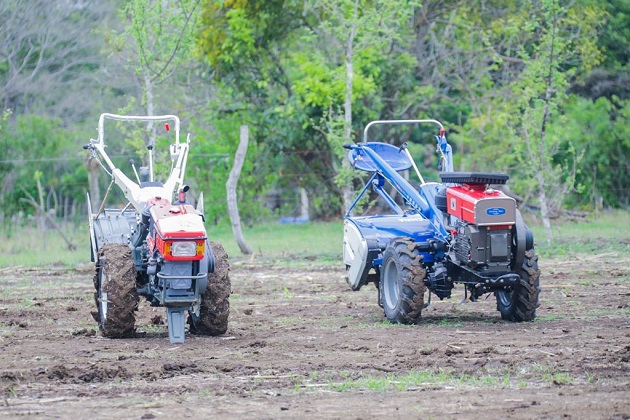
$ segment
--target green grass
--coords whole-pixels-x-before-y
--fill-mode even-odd
[[[541,222],[530,217],[526,222],[534,233],[537,255],[544,257],[561,257],[569,255],[586,254],[601,254],[611,252],[627,254],[630,250],[630,211],[614,210],[592,215],[581,221],[566,221],[556,220],[552,221],[553,241],[548,245],[545,232]]]
[[[449,371],[412,371],[404,374],[377,375],[363,376],[354,379],[348,372],[341,372],[339,376],[333,379],[332,378],[322,384],[299,384],[299,390],[309,389],[309,387],[315,387],[319,389],[326,389],[337,392],[358,391],[382,392],[391,391],[406,391],[428,386],[461,387],[490,388],[501,388],[513,386],[509,375],[477,375],[459,374]],[[314,379],[312,374],[310,379],[317,381],[317,377],[322,375],[316,375]]]
[[[245,239],[255,253],[254,258],[263,257],[275,259],[301,260],[307,263],[313,259],[332,261],[338,264],[341,260],[342,248],[343,224],[341,220],[333,222],[315,222],[303,224],[288,224],[270,223],[249,227],[244,227],[243,231]],[[210,239],[221,243],[230,256],[242,256],[232,234],[231,227],[226,225],[210,226],[207,229]]]
[[[427,370],[413,370],[402,374],[366,375],[342,371],[336,373],[330,372],[311,372],[308,378],[297,379],[294,389],[298,392],[313,390],[325,390],[337,392],[352,392],[361,391],[368,392],[409,391],[428,387],[492,389],[504,388],[522,389],[532,386],[537,388],[541,386],[568,385],[576,383],[594,383],[599,379],[587,373],[582,377],[574,377],[569,373],[556,371],[556,367],[545,365],[538,365],[528,372],[515,372],[510,369],[493,372],[474,374],[459,373],[451,369]]]
[[[244,228],[244,236],[255,253],[253,257],[243,255],[234,241],[230,225],[207,226],[208,235],[211,240],[222,243],[233,262],[256,260],[279,266],[309,267],[316,259],[318,265],[342,266],[342,248],[343,222],[339,220],[329,222],[314,222],[303,224],[281,224],[272,222]],[[552,221],[553,240],[551,244],[547,243],[542,225],[529,214],[527,222],[534,233],[537,252],[541,258],[561,258],[568,255],[589,254],[600,254],[611,252],[627,254],[630,250],[630,211],[608,211],[579,222],[561,221]],[[66,224],[62,227],[64,235],[76,246],[71,250],[58,232],[51,230],[42,232],[30,227],[3,227],[0,231],[0,268],[21,266],[26,267],[71,267],[90,262],[89,236],[87,224]]]
[[[291,225],[275,223],[269,223],[244,229],[244,236],[255,253],[254,258],[271,260],[271,262],[307,266],[316,258],[320,263],[340,264],[342,244],[342,221],[337,222],[318,222]],[[89,234],[87,224],[78,225],[68,224],[63,226],[62,231],[70,240],[76,248],[71,250],[58,232],[53,230],[42,232],[30,227],[25,227],[0,230],[0,268],[21,266],[22,267],[75,267],[83,263],[90,263]],[[207,232],[210,239],[222,244],[232,259],[248,260],[251,258],[242,255],[234,239],[229,224],[218,226],[207,226]]]
[[[0,268],[11,267],[75,267],[90,260],[89,236],[87,222],[85,225],[67,224],[62,225],[62,232],[75,248],[71,250],[59,232],[52,230],[41,231],[33,227],[8,228],[4,227],[0,232]]]

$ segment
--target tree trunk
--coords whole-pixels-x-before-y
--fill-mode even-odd
[[[300,196],[300,218],[303,220],[308,220],[309,218],[309,202],[308,195],[306,189],[305,189],[301,187],[299,188]]]
[[[353,67],[353,51],[354,39],[356,34],[357,28],[355,23],[352,27],[348,35],[345,52],[346,54],[346,83],[344,107],[344,144],[352,143],[352,105],[353,83],[354,70]],[[347,183],[342,186],[343,203],[342,216],[345,216],[353,201],[353,192],[352,185]],[[351,170],[347,159],[343,159],[342,167],[346,170]],[[358,13],[358,2],[355,0],[355,18]]]
[[[553,238],[553,232],[552,234],[550,219],[548,203],[546,195],[545,187],[546,187],[543,174],[539,171],[536,176],[538,184],[538,195],[540,203],[540,207],[543,224],[545,231],[547,242],[549,244]]]
[[[46,210],[44,206],[44,195],[43,190],[40,179],[37,177],[36,182],[38,191],[38,195],[39,201],[38,206],[35,206],[36,210],[36,217],[37,227],[40,232],[44,232],[46,229]]]
[[[235,156],[234,163],[226,183],[228,212],[234,237],[242,253],[248,255],[252,255],[252,250],[245,239],[242,231],[240,217],[237,204],[237,185],[240,174],[245,158],[248,145],[248,126],[244,125],[240,127],[240,141]]]
[[[90,198],[91,206],[90,210],[93,214],[97,212],[99,208],[101,199],[101,195],[99,183],[99,174],[102,168],[96,159],[92,158],[86,162],[88,174],[88,182]]]
[[[546,88],[544,102],[544,108],[541,126],[538,148],[538,169],[536,177],[538,182],[539,196],[541,210],[541,214],[548,244],[552,241],[553,237],[550,220],[549,209],[546,193],[547,186],[545,180],[544,173],[548,171],[553,171],[552,166],[547,164],[545,152],[546,127],[550,112],[550,105],[552,93],[553,59],[553,42],[552,42],[550,55],[549,74],[546,83]]]

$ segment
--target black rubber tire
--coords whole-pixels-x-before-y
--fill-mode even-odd
[[[404,324],[411,324],[418,323],[421,318],[421,312],[424,306],[424,295],[426,288],[424,281],[427,272],[422,265],[422,257],[417,250],[417,246],[411,238],[402,237],[393,239],[388,245],[383,254],[383,261],[380,270],[379,294],[385,317],[392,322]]]
[[[201,302],[198,317],[193,311],[189,311],[188,323],[190,332],[193,334],[214,336],[223,334],[227,331],[229,314],[229,297],[231,293],[231,284],[229,276],[229,267],[228,256],[221,244],[213,242],[211,244],[215,260],[214,267],[214,272],[208,274],[208,283],[205,291],[201,297]]]
[[[96,273],[94,277],[96,311],[92,313],[99,326],[103,336],[111,338],[129,338],[135,335],[135,312],[138,307],[139,300],[136,285],[137,272],[133,262],[130,249],[126,244],[111,243],[103,245],[99,250],[96,266]]]
[[[538,266],[538,257],[533,249],[526,251],[522,267],[519,271],[520,281],[511,291],[499,291],[495,292],[497,303],[497,310],[500,311],[502,319],[509,321],[516,322],[532,321],[536,316],[536,309],[539,305],[539,299],[540,287],[539,283],[540,273]]]

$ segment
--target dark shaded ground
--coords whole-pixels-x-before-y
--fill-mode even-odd
[[[346,286],[341,268],[320,266],[313,260],[311,268],[284,268],[259,262],[233,262],[230,326],[226,335],[219,337],[188,336],[184,345],[169,345],[163,308],[150,308],[142,301],[137,325],[144,337],[114,340],[100,337],[90,313],[93,309],[92,265],[76,270],[0,269],[0,417],[45,418],[210,418],[294,418],[307,416],[311,418],[577,418],[630,419],[630,260],[626,255],[606,254],[587,258],[558,261],[541,260],[541,304],[536,322],[520,324],[501,322],[493,296],[484,301],[460,304],[461,288],[451,301],[436,302],[425,310],[422,325],[402,326],[384,323],[373,285],[354,293]]]

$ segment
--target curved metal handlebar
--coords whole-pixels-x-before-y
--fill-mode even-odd
[[[107,113],[102,113],[99,118],[98,127],[98,143],[104,146],[104,120],[109,119],[119,121],[143,121],[147,122],[154,121],[158,122],[163,121],[173,121],[175,126],[175,145],[179,144],[180,119],[174,115],[148,116],[130,116]]]
[[[418,120],[383,120],[373,121],[367,124],[364,130],[363,141],[365,143],[367,143],[368,139],[367,137],[369,128],[374,125],[383,124],[397,125],[404,124],[432,123],[438,125],[442,131],[444,128],[442,123],[436,120],[432,119],[422,119]]]

